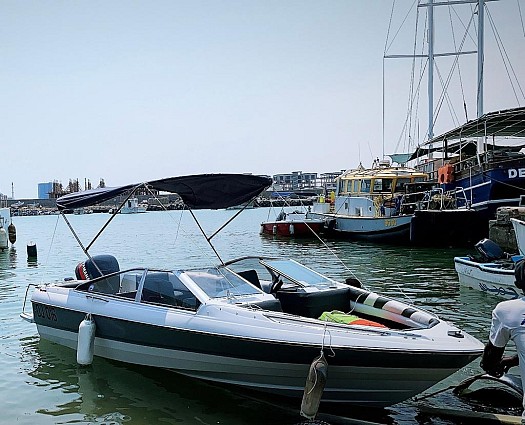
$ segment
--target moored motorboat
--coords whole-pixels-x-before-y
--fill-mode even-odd
[[[401,208],[401,202],[407,184],[425,181],[429,178],[427,174],[405,166],[392,166],[389,161],[377,161],[372,168],[366,169],[360,164],[357,169],[349,170],[337,178],[337,188],[335,193],[329,197],[320,197],[319,201],[314,203],[307,217],[321,219],[330,223],[327,229],[334,235],[344,237],[377,241],[402,242],[409,242],[410,224],[413,216],[412,212],[404,213]]]
[[[192,377],[297,399],[302,396],[310,364],[324,349],[328,363],[328,375],[321,403],[351,403],[363,405],[387,406],[411,397],[448,376],[480,355],[483,349],[481,342],[434,315],[414,306],[388,298],[362,288],[339,282],[292,260],[272,258],[242,258],[203,268],[187,269],[178,266],[165,269],[134,268],[122,270],[114,256],[93,256],[76,267],[76,279],[40,285],[31,293],[31,309],[23,310],[22,317],[35,323],[42,338],[79,350],[79,327],[87,321],[93,322],[92,345],[94,355],[130,363],[164,368]],[[178,193],[189,209],[223,208],[250,200],[271,183],[268,178],[248,175],[204,175],[157,180],[144,183],[157,190]],[[137,184],[116,188],[99,189],[66,196],[56,201],[60,209],[92,205],[136,189]],[[358,316],[366,322],[346,324],[319,319],[324,313],[336,310]]]
[[[144,205],[139,203],[138,198],[130,198],[125,201],[125,202],[123,206],[121,207],[120,212],[122,214],[130,214],[143,213],[147,212],[147,207]]]
[[[307,213],[298,211],[288,212],[288,213],[283,210],[275,219],[262,222],[260,232],[265,234],[281,236],[302,237],[312,237],[321,233],[325,224],[325,220],[319,219],[307,218]]]
[[[479,253],[477,257],[472,256],[454,257],[455,268],[461,285],[503,298],[508,299],[514,299],[521,296],[515,285],[515,269],[517,262],[524,258],[520,255],[508,256],[492,241],[488,239],[484,239],[475,246]]]

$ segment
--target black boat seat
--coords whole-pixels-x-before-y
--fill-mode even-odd
[[[250,269],[252,270],[247,270],[238,272],[237,274],[260,289],[262,289],[260,281],[257,273],[256,270]]]
[[[175,297],[175,292],[172,284],[169,279],[167,272],[151,272],[146,275],[142,295],[142,300],[149,302],[157,302],[170,305],[177,305]]]
[[[181,307],[195,311],[200,305],[199,301],[184,285],[174,274],[166,272],[149,272],[146,276],[144,283],[142,294],[142,301],[162,304],[170,306]]]
[[[348,311],[350,307],[350,287],[333,289],[328,291],[312,292],[305,292],[297,288],[287,288],[286,287],[277,291],[275,295],[280,302],[283,311],[289,313],[311,318],[317,318],[325,311],[330,311],[334,309],[342,311]]]

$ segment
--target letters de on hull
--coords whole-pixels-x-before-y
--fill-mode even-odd
[[[523,178],[525,177],[525,168],[521,168],[519,169],[508,169],[508,175],[509,179],[516,178],[516,177]]]

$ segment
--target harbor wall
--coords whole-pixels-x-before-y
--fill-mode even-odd
[[[496,213],[496,220],[489,220],[489,238],[496,243],[506,252],[512,254],[518,253],[518,250],[515,233],[510,218],[516,218],[525,221],[525,207],[499,207]]]

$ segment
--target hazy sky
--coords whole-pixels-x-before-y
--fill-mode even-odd
[[[185,174],[227,172],[247,172],[270,175],[298,170],[321,173],[356,167],[360,160],[368,167],[374,157],[382,155],[383,133],[383,58],[392,5],[390,0],[237,0],[149,0],[105,1],[4,0],[0,2],[0,130],[3,164],[0,170],[0,191],[10,196],[13,182],[16,199],[37,197],[37,183],[57,180],[66,185],[70,179],[90,179],[95,187],[101,177],[110,186]],[[406,114],[411,60],[389,60],[385,62],[385,153],[405,150],[398,143]],[[515,70],[522,78],[525,71],[523,30],[518,5],[525,14],[524,0],[504,0],[487,4],[496,25],[504,23],[501,35]],[[511,87],[501,82],[507,79],[504,66],[486,71],[485,110],[519,106]],[[412,53],[415,18],[409,17],[388,53]],[[390,40],[414,2],[410,0],[397,0]],[[458,15],[442,6],[441,27],[435,34],[451,34],[449,17]],[[465,86],[476,79],[475,60],[470,68],[460,68]],[[417,124],[421,138],[426,130],[426,112],[420,112]],[[451,116],[444,116],[441,131],[455,125]],[[468,100],[469,118],[475,118],[475,101]],[[488,40],[489,55],[500,61],[498,50],[491,51]],[[454,108],[461,112],[460,121],[465,121],[461,103]]]

